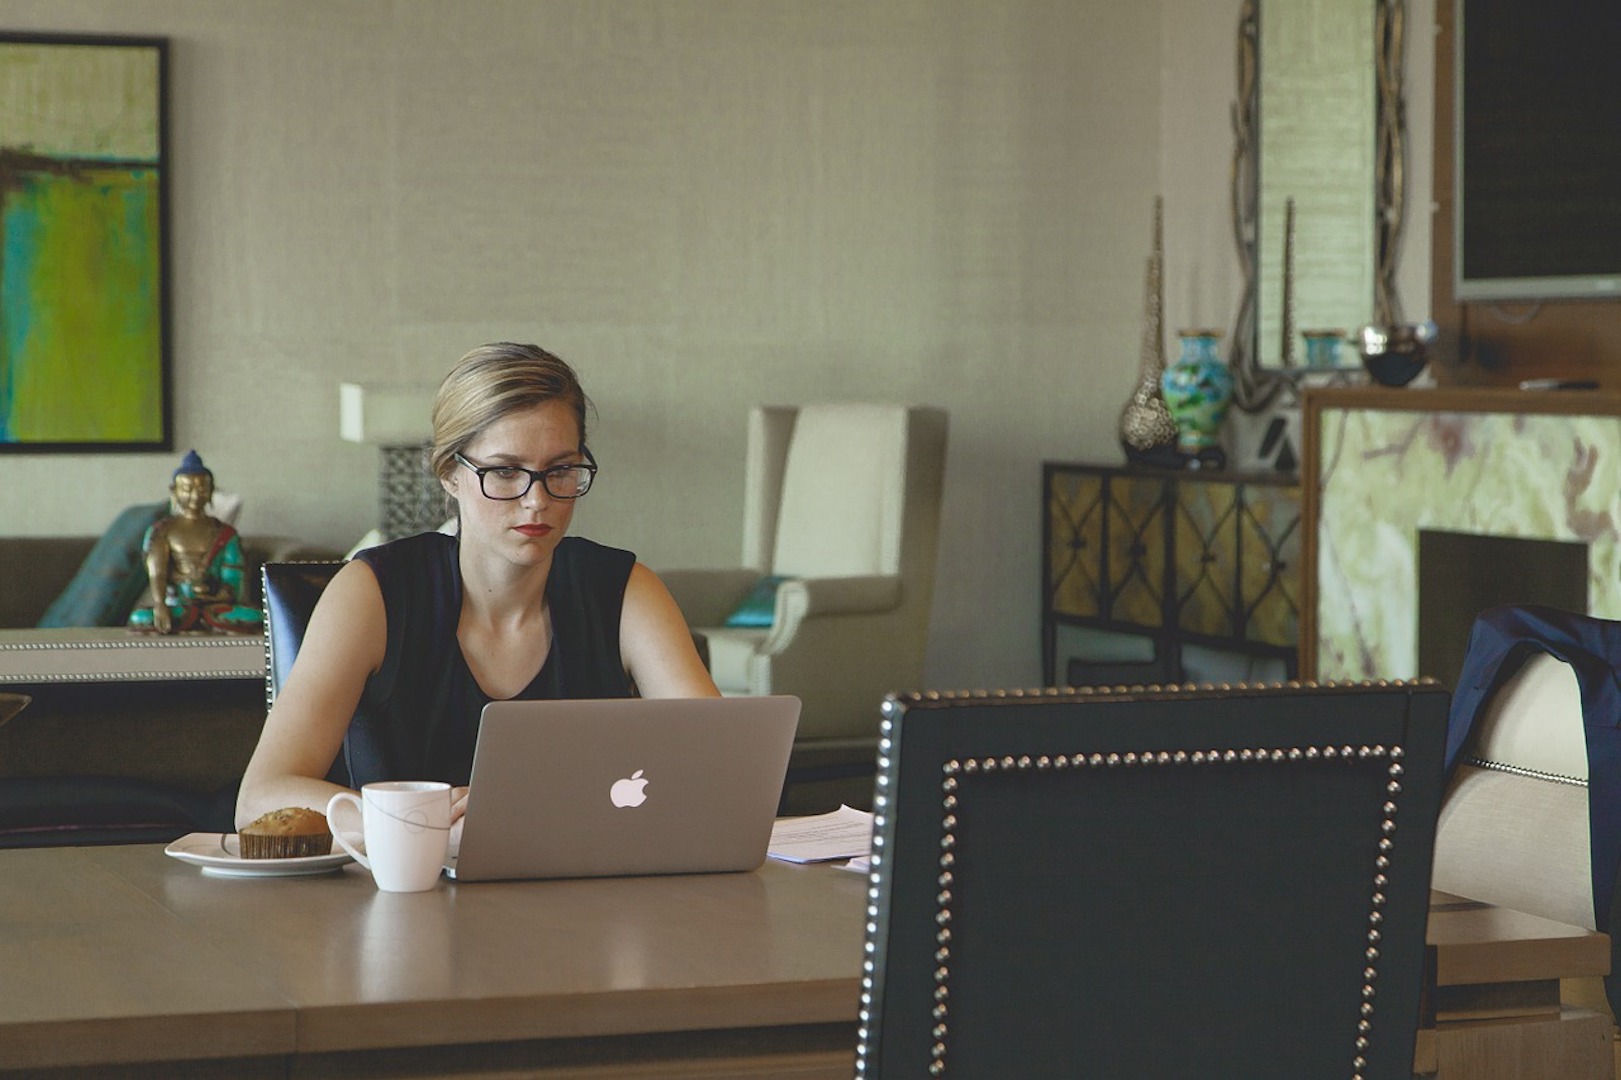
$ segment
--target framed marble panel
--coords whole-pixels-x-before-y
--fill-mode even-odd
[[[1315,628],[1306,640],[1316,679],[1406,679],[1427,675],[1449,682],[1457,673],[1418,671],[1419,548],[1421,530],[1582,543],[1587,549],[1586,614],[1621,619],[1621,415],[1534,412],[1417,408],[1422,392],[1403,391],[1403,408],[1369,406],[1366,392],[1347,407],[1309,407],[1308,464],[1317,478],[1307,506],[1316,510],[1312,550]]]

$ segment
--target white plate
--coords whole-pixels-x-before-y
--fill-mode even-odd
[[[192,833],[178,839],[166,847],[165,854],[201,868],[205,874],[235,877],[276,877],[310,875],[328,873],[352,861],[351,856],[340,850],[329,855],[274,859],[245,859],[240,856],[237,834]]]

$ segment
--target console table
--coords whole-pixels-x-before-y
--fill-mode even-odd
[[[0,690],[25,694],[33,700],[15,718],[0,726],[0,786],[10,781],[73,777],[118,778],[154,783],[201,795],[215,793],[239,778],[256,743],[264,718],[265,645],[262,636],[139,635],[120,628],[0,629]]]
[[[227,679],[264,679],[265,643],[261,635],[167,635],[137,634],[121,628],[34,629],[0,629],[0,685],[105,682],[181,681]]]
[[[1281,474],[1220,471],[1172,472],[1143,468],[1046,461],[1043,468],[1043,676],[1046,683],[1173,682],[1182,679],[1181,653],[1187,645],[1204,645],[1245,655],[1281,659],[1295,674],[1300,587],[1300,501],[1296,478]],[[1142,665],[1090,665],[1079,659],[1060,669],[1056,640],[1061,626],[1079,626],[1146,637],[1154,646],[1154,659]]]

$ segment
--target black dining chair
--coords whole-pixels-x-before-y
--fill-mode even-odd
[[[265,563],[261,569],[262,592],[265,616],[266,679],[266,707],[273,705],[275,697],[292,666],[315,606],[326,586],[344,564],[340,561]]]
[[[1448,694],[1433,683],[1394,686],[1248,687],[891,696],[884,709],[857,1063],[860,1077],[1183,1078],[1411,1077],[1421,1002],[1432,847],[1441,788]]]

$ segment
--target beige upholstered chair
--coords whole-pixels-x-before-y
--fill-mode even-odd
[[[1545,652],[1534,652],[1492,695],[1458,763],[1440,812],[1432,884],[1435,889],[1592,929],[1599,929],[1610,913],[1594,911],[1589,828],[1588,760],[1579,684],[1569,664]]]
[[[883,694],[920,687],[935,568],[948,419],[943,409],[876,403],[755,407],[749,417],[742,565],[740,569],[660,571],[695,631],[706,637],[712,674],[727,694],[795,694],[804,704],[793,765],[801,777],[817,769],[872,769]],[[725,622],[765,576],[780,576],[767,627],[729,627]]]
[[[1489,695],[1458,759],[1439,813],[1432,876],[1432,888],[1616,936],[1615,911],[1596,909],[1591,828],[1593,798],[1580,682],[1570,664],[1547,652],[1535,651]],[[1611,977],[1564,980],[1562,1001],[1613,1015],[1621,990],[1613,957]],[[1620,1041],[1613,1051],[1621,1068]]]

